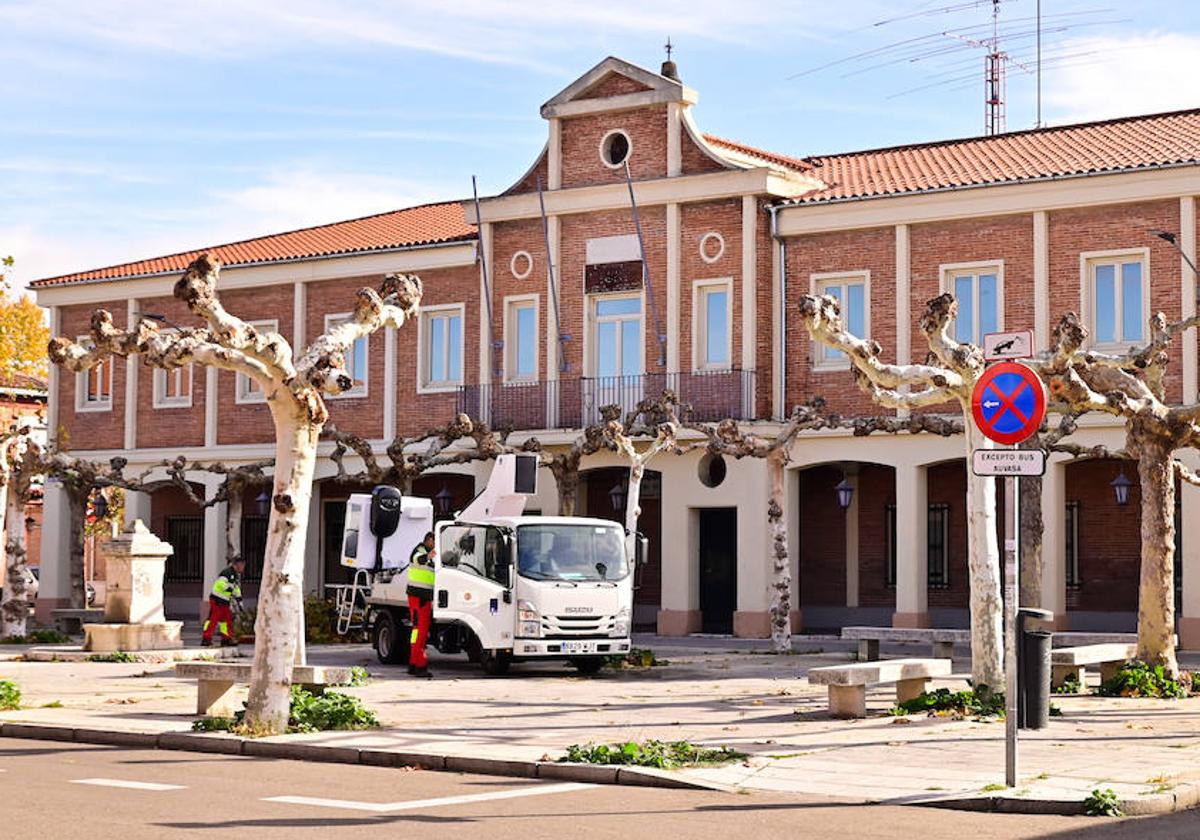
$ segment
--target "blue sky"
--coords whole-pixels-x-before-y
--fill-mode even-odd
[[[5,50],[0,82],[0,252],[17,256],[16,282],[468,194],[473,173],[485,194],[503,189],[523,173],[546,139],[538,106],[607,54],[657,69],[667,35],[676,45],[681,77],[701,95],[695,117],[703,130],[798,156],[978,134],[982,132],[982,50],[964,49],[914,63],[894,54],[796,74],[898,41],[990,22],[990,3],[965,0],[738,0],[606,0],[599,2],[333,0],[0,0],[0,24]],[[1190,3],[1042,0],[1047,31],[1075,22],[1077,29],[1046,32],[1046,55],[1077,56],[1043,73],[1043,117],[1048,124],[1200,106],[1200,7]],[[1035,116],[1032,77],[1013,70],[1008,85],[1008,128],[1032,128]],[[1017,30],[1034,14],[1035,0],[1003,0],[1000,21]],[[961,76],[965,80],[902,96],[904,90]],[[1032,51],[1028,42],[1011,42],[1017,59]],[[1090,10],[1082,17],[1050,18]]]

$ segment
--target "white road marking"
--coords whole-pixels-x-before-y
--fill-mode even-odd
[[[71,783],[118,788],[152,791],[162,791],[184,789],[185,786],[178,785],[98,778],[71,780]]]
[[[261,801],[377,812],[385,812],[426,809],[451,805],[571,792],[596,786],[583,783],[564,783],[551,785],[537,785],[506,791],[389,803],[376,803],[297,796],[266,797]]]

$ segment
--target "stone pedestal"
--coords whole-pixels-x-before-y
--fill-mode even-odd
[[[182,622],[166,622],[163,610],[163,582],[166,558],[173,554],[173,547],[157,538],[140,519],[133,521],[121,535],[101,542],[100,551],[105,557],[108,582],[103,624],[84,624],[85,639],[84,650],[102,652],[172,649],[182,647]]]

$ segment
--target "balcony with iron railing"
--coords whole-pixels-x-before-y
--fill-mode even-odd
[[[495,428],[526,430],[585,427],[599,420],[601,406],[619,404],[625,413],[632,411],[642,399],[659,397],[665,389],[677,394],[681,407],[681,420],[688,422],[716,422],[724,419],[753,420],[755,371],[734,369],[721,371],[658,373],[624,376],[546,380],[522,382],[466,385],[458,389],[456,411],[487,421]]]

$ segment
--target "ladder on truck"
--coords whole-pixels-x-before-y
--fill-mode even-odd
[[[364,629],[369,599],[371,592],[371,577],[367,569],[355,569],[355,574],[351,584],[337,587],[335,604],[336,610],[338,635],[345,635],[351,632]]]

